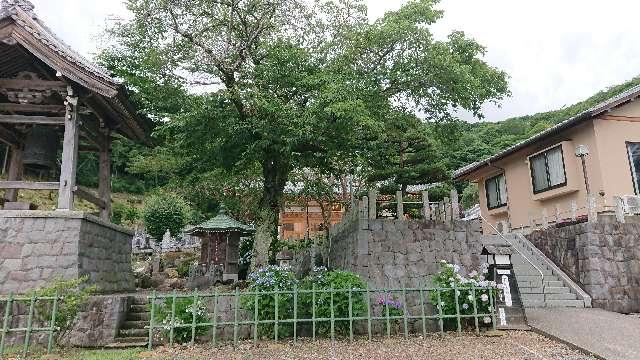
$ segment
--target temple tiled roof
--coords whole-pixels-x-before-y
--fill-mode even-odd
[[[186,231],[189,234],[193,234],[213,232],[239,232],[243,234],[250,234],[256,231],[253,228],[238,221],[227,215],[227,211],[224,205],[222,205],[217,216],[191,228]]]

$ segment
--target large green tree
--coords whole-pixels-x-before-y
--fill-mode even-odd
[[[165,142],[182,153],[180,171],[222,167],[229,169],[260,168],[262,189],[254,258],[254,267],[266,262],[265,250],[277,233],[278,215],[285,186],[293,169],[312,168],[330,172],[337,159],[366,156],[366,143],[377,140],[384,127],[384,118],[396,111],[421,111],[434,121],[448,121],[459,107],[479,115],[483,102],[499,100],[508,91],[504,73],[487,65],[482,59],[484,48],[460,32],[453,32],[444,40],[436,40],[428,28],[442,16],[434,0],[414,0],[370,23],[363,0],[319,0],[314,3],[303,0],[128,0],[127,5],[133,16],[111,28],[112,44],[102,56],[108,66],[130,82],[145,104],[153,104],[155,83],[164,85],[159,95],[179,94],[184,107],[167,116],[160,108],[158,118],[168,118],[160,131]],[[190,89],[193,93],[188,95],[178,89]]]

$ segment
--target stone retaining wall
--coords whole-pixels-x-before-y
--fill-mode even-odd
[[[131,266],[131,241],[132,233],[120,227],[106,223],[93,216],[81,212],[41,211],[0,211],[0,294],[17,293],[24,293],[47,284],[59,277],[70,279],[86,275],[90,277],[90,282],[99,286],[101,292],[110,293],[131,290],[135,286]]]
[[[437,273],[439,269],[438,261],[442,260],[461,265],[463,273],[477,269],[485,260],[482,255],[481,228],[479,222],[471,221],[436,222],[429,220],[408,220],[376,219],[364,220],[360,219],[344,226],[339,227],[337,232],[332,232],[329,256],[330,267],[352,271],[359,274],[373,287],[408,287],[425,286],[429,284],[431,276]]]
[[[596,223],[586,223],[558,228],[551,228],[531,233],[527,238],[569,276],[582,287],[592,298],[592,306],[623,313],[640,312],[640,224],[633,223],[600,222]]]

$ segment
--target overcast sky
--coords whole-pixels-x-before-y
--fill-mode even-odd
[[[588,0],[537,0],[533,1],[513,0],[444,0],[437,6],[445,11],[445,17],[433,28],[437,37],[443,37],[452,30],[462,30],[487,48],[486,62],[509,73],[512,97],[503,101],[501,108],[485,105],[484,112],[488,120],[494,121],[516,116],[556,109],[583,99],[602,89],[622,82],[640,74],[640,29],[637,25],[640,3],[629,0],[592,1]],[[125,16],[126,12],[120,0],[31,0],[36,6],[36,12],[57,34],[78,51],[88,56],[95,52],[97,36],[109,18]],[[400,6],[405,0],[368,0],[370,18],[375,19],[386,11]]]

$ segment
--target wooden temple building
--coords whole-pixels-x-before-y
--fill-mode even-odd
[[[122,136],[141,142],[148,142],[149,123],[138,115],[127,97],[126,90],[103,69],[95,65],[73,50],[54,34],[35,14],[33,4],[26,0],[0,0],[0,141],[9,146],[9,167],[6,181],[0,181],[0,188],[5,190],[0,213],[0,294],[23,293],[49,283],[59,277],[69,279],[86,276],[104,292],[130,291],[134,285],[131,267],[131,232],[109,222],[111,208],[110,155],[112,136]],[[99,186],[97,193],[76,184],[77,156],[82,150],[99,153]],[[29,204],[18,202],[18,192],[24,189],[58,191],[57,211],[36,210]],[[88,200],[99,208],[99,217],[74,210],[75,197]],[[35,172],[41,181],[25,182],[25,171]],[[68,26],[74,26],[71,18]]]
[[[138,115],[128,99],[124,87],[116,81],[103,69],[93,64],[70,48],[44,25],[34,13],[34,6],[27,0],[2,0],[0,10],[0,140],[9,146],[8,180],[0,182],[0,189],[7,189],[3,201],[5,209],[27,209],[25,204],[16,203],[19,189],[46,190],[58,190],[58,210],[73,210],[75,195],[98,206],[102,220],[108,221],[110,212],[110,150],[112,137],[116,134],[142,142],[147,142],[148,122]],[[76,171],[79,150],[99,153],[99,188],[97,194],[76,184]],[[60,174],[53,181],[33,182],[22,181],[25,168],[49,175]],[[57,172],[58,156],[61,150],[61,163]]]

